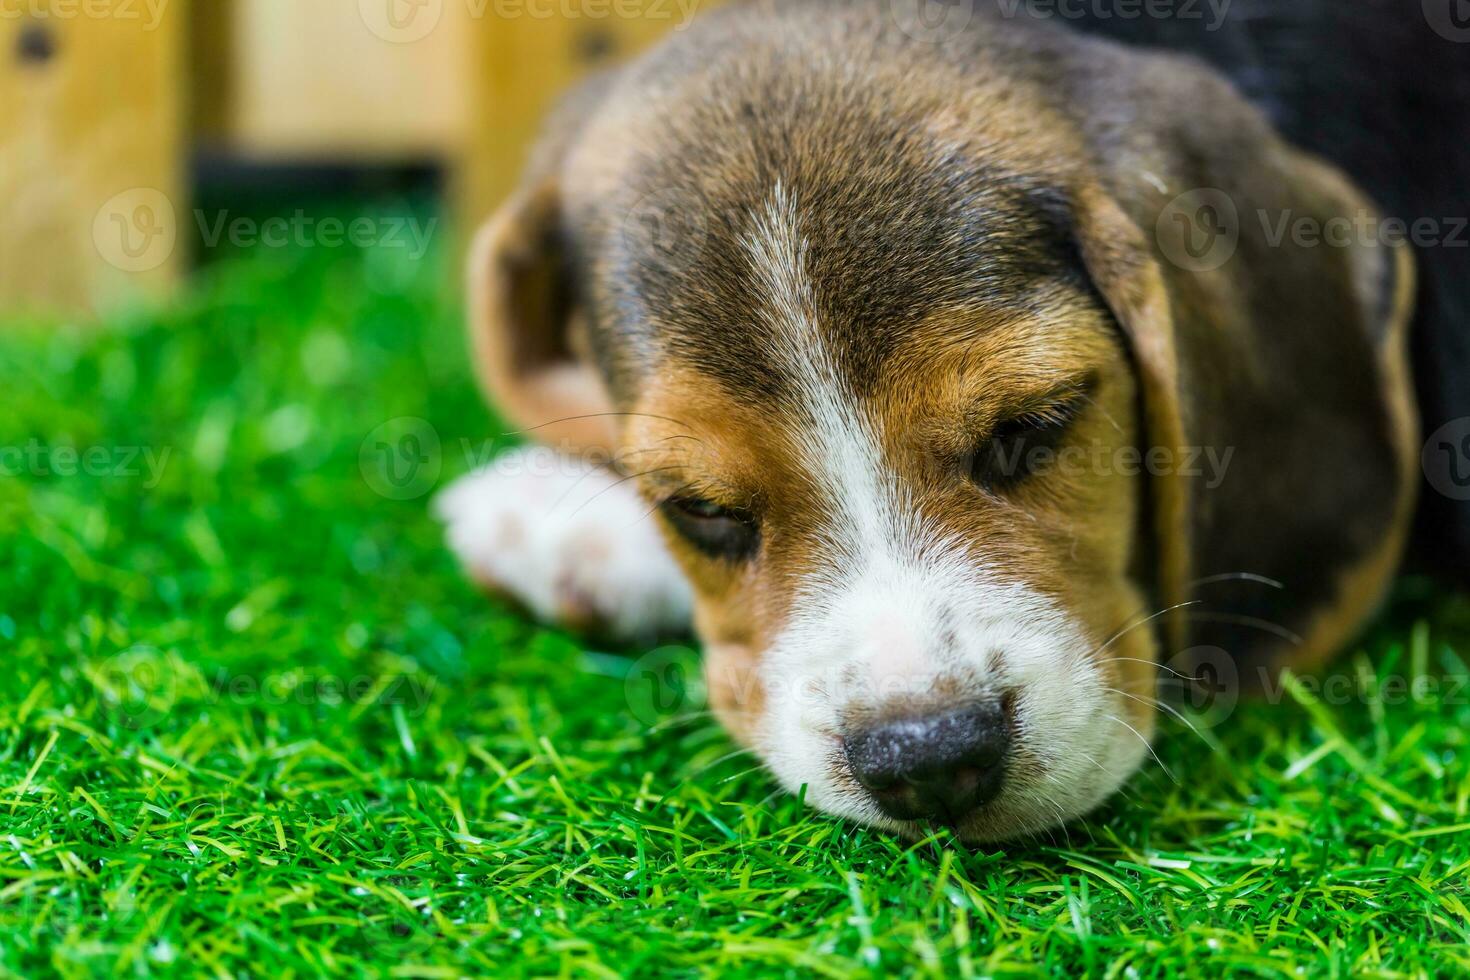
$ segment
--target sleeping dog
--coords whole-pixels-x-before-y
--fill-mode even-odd
[[[1351,640],[1379,603],[1404,556],[1423,478],[1440,559],[1463,570],[1470,519],[1448,480],[1470,469],[1465,326],[1470,270],[1451,242],[1412,242],[1425,217],[1447,238],[1470,178],[1460,144],[1470,127],[1470,47],[1417,2],[1237,2],[1219,31],[1178,19],[1050,16],[1042,5],[937,5],[916,0],[754,2],[714,11],[629,67],[590,80],[560,105],[518,191],[479,235],[471,263],[475,367],[498,410],[541,442],[458,482],[438,502],[452,548],[474,578],[552,620],[635,638],[693,625],[703,644],[711,707],[784,785],[824,810],[910,835],[935,820],[976,841],[1050,828],[1103,802],[1145,759],[1155,727],[1157,677],[1209,662],[1247,687],[1284,665],[1310,670]]]

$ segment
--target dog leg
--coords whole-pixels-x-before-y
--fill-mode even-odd
[[[630,484],[608,470],[543,447],[525,447],[505,453],[488,466],[468,474],[449,486],[434,502],[435,515],[445,524],[448,544],[472,579],[487,589],[518,600],[541,619],[626,640],[644,640],[690,630],[691,591],[666,548],[647,505]]]

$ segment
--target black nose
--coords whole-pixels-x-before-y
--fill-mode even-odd
[[[857,780],[870,791],[885,813],[899,819],[935,818],[952,824],[991,799],[999,792],[1010,744],[1010,706],[999,702],[974,706],[946,714],[888,723],[853,734],[845,740],[846,757]]]

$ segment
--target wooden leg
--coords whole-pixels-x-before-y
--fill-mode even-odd
[[[190,216],[181,175],[182,25],[186,15],[182,3],[37,0],[0,19],[0,88],[5,104],[0,111],[0,310],[96,311],[166,290],[176,281],[182,228]]]
[[[607,67],[634,54],[715,3],[711,0],[487,0],[483,15],[473,21],[472,63],[473,79],[470,138],[454,191],[459,222],[465,235],[471,233],[515,187],[528,150],[559,95],[586,72]]]

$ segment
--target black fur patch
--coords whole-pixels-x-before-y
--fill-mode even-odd
[[[1470,155],[1465,148],[1470,131],[1470,32],[1453,39],[1435,31],[1433,16],[1449,17],[1459,0],[1233,0],[1219,25],[1207,18],[1098,16],[1096,6],[1079,4],[1065,22],[1069,28],[1130,43],[1194,54],[1226,75],[1266,114],[1289,141],[1334,162],[1362,186],[1390,218],[1434,223],[1436,244],[1415,247],[1420,279],[1417,314],[1412,334],[1416,386],[1425,433],[1470,415],[1470,235],[1464,231],[1470,218]],[[1417,539],[1421,556],[1443,571],[1470,583],[1470,500],[1453,500],[1426,483],[1422,489]]]

